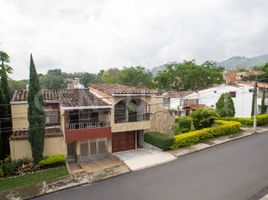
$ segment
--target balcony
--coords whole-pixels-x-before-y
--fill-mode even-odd
[[[67,142],[71,142],[83,140],[102,138],[111,137],[112,135],[111,131],[111,127],[109,119],[109,110],[104,110],[98,109],[100,110],[73,110],[65,113],[65,141]]]

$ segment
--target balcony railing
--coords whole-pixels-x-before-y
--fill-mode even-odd
[[[67,129],[70,130],[88,129],[95,128],[110,127],[110,122],[108,121],[102,121],[100,122],[85,122],[71,123],[67,124]]]
[[[122,116],[115,116],[115,123],[120,123],[133,122],[146,121],[150,120],[150,117],[151,113],[145,113],[141,114],[128,115],[128,119],[127,119],[123,117],[122,119]]]

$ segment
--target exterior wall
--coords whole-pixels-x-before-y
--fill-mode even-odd
[[[102,127],[98,128],[93,128],[77,130],[65,130],[65,141],[68,142],[78,141],[82,140],[93,139],[99,138],[112,137],[111,127]]]
[[[234,103],[235,109],[235,116],[240,117],[250,117],[251,115],[252,97],[253,93],[248,90],[252,87],[249,87],[245,86],[245,87],[223,85],[221,86],[215,87],[200,91],[197,93],[192,94],[186,97],[188,99],[199,99],[198,104],[204,104],[210,107],[214,108],[216,107],[216,103],[220,97],[223,93],[235,91],[237,96],[232,98]]]
[[[22,104],[12,104],[11,107],[12,118],[13,130],[20,129],[28,129],[28,120],[27,116],[28,110],[28,104],[26,103]]]
[[[122,132],[126,131],[141,130],[146,130],[151,128],[151,123],[148,119],[147,121],[130,122],[120,123],[114,123],[112,127],[112,132]]]
[[[26,139],[22,139],[24,140],[10,140],[10,144],[11,156],[12,160],[14,160],[23,158],[27,157],[26,158],[32,159],[31,147],[29,141]],[[44,156],[49,155],[53,155],[62,154],[66,156],[67,154],[67,148],[65,143],[63,139],[63,137],[46,137],[45,140],[44,146],[44,150],[43,154]]]
[[[182,100],[181,102],[181,98],[170,98],[170,107],[169,105],[170,110],[179,110],[177,109],[181,106]]]
[[[160,111],[151,116],[151,127],[150,131],[155,131],[160,132],[166,134],[172,134],[172,127],[175,123],[175,118],[170,112],[166,111]]]

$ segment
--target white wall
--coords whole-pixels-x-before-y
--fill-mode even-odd
[[[169,109],[172,110],[177,110],[178,108],[181,104],[181,98],[170,98],[170,105]]]
[[[232,98],[234,103],[235,109],[235,116],[240,117],[250,117],[251,115],[252,99],[253,92],[248,91],[252,88],[248,86],[235,86],[221,85],[216,87],[215,87],[204,90],[202,90],[197,93],[192,94],[187,96],[186,99],[199,99],[199,104],[204,104],[210,107],[214,108],[216,107],[216,103],[221,95],[223,93],[235,91],[236,93],[236,97]]]

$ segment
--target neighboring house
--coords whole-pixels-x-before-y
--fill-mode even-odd
[[[245,78],[250,77],[256,75],[260,75],[264,73],[260,71],[249,70],[251,71],[224,71],[223,74],[224,79],[226,84],[233,85],[237,84],[237,82],[241,81]]]
[[[137,87],[131,87],[118,84],[93,84],[89,86],[89,90],[97,96],[107,102],[112,104],[113,108],[111,113],[112,147],[112,152],[124,151],[138,148],[143,146],[144,132],[149,131],[159,131],[165,133],[171,132],[171,128],[175,121],[173,116],[163,110],[163,96],[158,95],[156,91],[145,88]]]
[[[145,88],[130,87],[117,84],[101,84],[99,85],[92,85],[89,89],[49,90],[41,91],[45,101],[46,127],[46,131],[44,151],[44,155],[59,154],[63,154],[71,161],[84,162],[105,157],[111,153],[139,148],[143,147],[143,136],[145,131],[159,131],[168,134],[175,121],[171,115],[163,110],[163,97],[158,95],[156,91]],[[28,107],[27,98],[28,90],[21,90],[14,93],[11,104],[13,124],[13,133],[10,138],[11,156],[12,159],[17,159],[25,157],[31,158],[31,148],[28,139],[28,126],[27,111]]]
[[[67,79],[68,85],[67,84],[69,90],[70,89],[85,89],[84,85],[80,83],[80,79],[79,78],[75,78],[73,79],[69,78]]]
[[[196,100],[197,104],[200,104],[204,106],[204,105],[211,108],[216,108],[216,103],[220,97],[222,93],[229,93],[231,96],[233,100],[235,108],[235,116],[240,117],[250,117],[251,115],[253,92],[253,87],[252,86],[242,85],[227,85],[223,84],[218,86],[213,87],[196,92],[185,97],[188,101]]]
[[[44,155],[58,154],[62,154],[67,156],[69,160],[86,161],[90,159],[90,155],[93,158],[104,156],[107,152],[107,145],[111,140],[111,136],[110,115],[112,106],[97,97],[87,90],[43,90],[42,93],[45,101],[46,129],[44,151]],[[12,100],[11,105],[13,124],[13,133],[10,138],[11,156],[12,159],[17,159],[25,157],[31,158],[31,148],[28,139],[28,125],[27,112],[28,106],[27,99],[28,91],[26,90],[15,91]],[[89,151],[88,146],[89,145],[83,141],[90,141],[91,154],[86,156],[80,154],[82,153],[80,152]]]
[[[172,111],[173,114],[177,116],[184,116],[186,115],[185,111],[184,106],[188,104],[188,102],[183,98],[185,97],[193,93],[194,92],[188,91],[170,91],[163,94],[164,98],[164,107],[167,111],[168,110]]]

